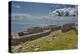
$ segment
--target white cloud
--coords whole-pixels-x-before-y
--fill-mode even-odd
[[[17,8],[22,8],[18,5],[14,6]]]
[[[71,16],[75,15],[76,17],[78,14],[78,9],[76,8],[64,8],[62,9],[57,9],[53,11],[50,11],[49,14],[51,16],[56,15],[67,16],[65,15]]]
[[[21,8],[21,6],[17,5],[12,5],[12,7],[17,8]]]
[[[30,14],[26,14],[20,13],[12,13],[11,16],[17,16],[15,15],[20,16],[32,16]]]
[[[49,15],[51,15],[49,16],[48,15],[46,16],[34,16],[30,14],[25,14],[27,13],[23,14],[25,13],[13,13],[12,12],[11,17],[15,17],[11,19],[16,20],[23,20],[23,19],[27,20],[28,18],[28,20],[39,19],[47,19],[45,20],[49,19],[53,19],[55,17],[49,17],[55,15],[58,15],[57,11],[63,16],[64,16],[68,13],[69,16],[73,16],[73,15],[77,16],[78,14],[78,9],[76,8],[65,8],[61,9],[57,9],[53,11],[50,10]],[[56,18],[57,18],[57,17],[56,16]]]
[[[15,17],[13,18],[16,19],[20,20],[25,19],[25,20],[28,19],[32,20],[35,19],[49,19],[51,17],[47,16],[34,16],[30,14],[17,13],[13,13],[12,12],[11,17]]]

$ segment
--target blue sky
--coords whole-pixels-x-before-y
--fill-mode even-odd
[[[62,8],[63,10],[63,8],[72,7],[73,7],[74,9],[75,5],[71,5],[61,4],[56,4],[52,3],[54,4],[44,3],[39,3],[25,2],[16,1],[12,1],[11,10],[12,16],[11,14],[12,19],[11,17],[12,22],[11,20],[12,24],[11,25],[12,28],[12,31],[15,32],[23,31],[27,28],[33,27],[36,26],[45,26],[51,24],[59,24],[59,25],[64,23],[67,22],[75,22],[73,21],[75,20],[76,22],[77,19],[77,17],[76,20],[75,19],[74,19],[75,17],[58,17],[59,16],[55,17],[54,16],[52,17],[49,16],[49,12],[50,10],[54,11],[54,10]]]
[[[36,16],[44,16],[48,15],[49,11],[49,10],[53,10],[67,7],[75,7],[75,5],[71,5],[61,4],[52,4],[42,3],[38,3],[26,2],[12,1],[12,7],[11,5],[12,9],[11,8],[13,14],[14,13],[24,13]]]

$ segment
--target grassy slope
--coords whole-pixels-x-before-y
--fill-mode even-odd
[[[48,50],[46,51],[51,50],[59,50],[72,49],[77,48],[77,35],[74,30],[71,30],[67,32],[62,32],[59,30],[60,31],[51,32],[48,36],[39,38],[35,40],[31,41],[27,41],[26,43],[22,44],[22,47],[18,49],[20,50],[17,50],[17,52],[24,52],[37,51],[44,51]],[[54,38],[54,36],[55,36],[55,37]]]

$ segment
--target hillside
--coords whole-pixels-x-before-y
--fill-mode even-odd
[[[73,49],[77,49],[77,41],[78,37],[75,31],[73,30],[71,30],[67,32],[61,32],[61,30],[59,30],[57,31],[52,32],[47,36],[43,37],[30,41],[26,41],[26,42],[21,44],[21,47],[20,47],[16,50],[13,52],[27,52],[40,51],[45,51],[56,50],[60,50]]]

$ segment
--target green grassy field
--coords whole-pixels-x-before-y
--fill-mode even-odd
[[[57,30],[59,31],[52,32],[47,36],[43,37],[30,41],[28,41],[21,45],[23,46],[19,48],[16,52],[27,52],[40,51],[45,51],[58,50],[62,50],[73,49],[77,49],[77,43],[78,45],[77,41],[78,43],[77,39],[78,41],[78,37],[75,31],[73,30],[71,30],[67,32],[61,32],[61,30]]]

